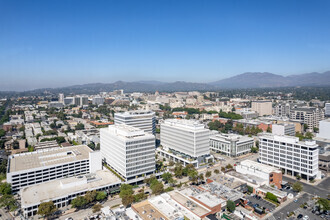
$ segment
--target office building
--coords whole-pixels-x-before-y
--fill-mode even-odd
[[[95,96],[94,98],[93,96],[92,103],[94,105],[100,105],[104,104],[104,98],[99,96]]]
[[[275,135],[284,135],[295,136],[295,126],[294,124],[282,123],[280,124],[273,124],[272,127],[272,133]]]
[[[155,171],[155,136],[140,129],[122,124],[120,125],[110,125],[109,127],[100,129],[100,138],[101,144],[100,149],[103,161],[113,169],[125,179],[129,180],[146,175],[153,174]]]
[[[213,159],[210,155],[209,141],[210,139],[210,131],[202,124],[197,121],[193,120],[166,119],[160,126],[160,139],[162,148],[157,149],[162,157],[164,156],[173,160],[182,162],[185,164],[193,163],[195,167],[202,162],[206,162],[210,159]]]
[[[312,131],[314,127],[318,128],[319,126],[319,121],[324,120],[324,110],[320,108],[310,107],[299,107],[291,109],[290,114],[290,119],[296,120],[300,120],[302,122],[307,125],[309,130]]]
[[[303,178],[308,180],[316,178],[319,178],[318,164],[318,160],[319,154],[318,145],[313,141],[299,141],[299,137],[285,136],[281,136],[270,134],[263,133],[259,137],[260,142],[259,147],[259,158],[261,163],[276,167],[283,169],[285,173],[289,173],[293,176],[299,175]]]
[[[323,120],[319,122],[319,133],[317,135],[318,138],[329,139],[330,141],[330,119],[325,119],[327,120]]]
[[[218,153],[220,153],[233,157],[239,156],[250,152],[254,144],[254,142],[253,138],[252,138],[245,136],[233,134],[229,134],[217,133],[219,134],[212,135],[210,138],[210,149]]]
[[[64,178],[56,180],[27,187],[21,190],[21,208],[22,208],[24,217],[27,218],[31,217],[37,214],[38,209],[39,205],[43,202],[53,201],[54,205],[58,208],[64,207],[70,204],[72,200],[78,196],[83,196],[89,191],[102,191],[108,194],[118,191],[121,183],[121,180],[117,177],[109,170],[98,170],[92,173],[78,176],[74,177]]]
[[[330,117],[330,103],[325,103],[325,109],[324,107],[325,111],[325,115],[326,117]]]
[[[115,124],[124,124],[132,126],[143,130],[150,133],[155,134],[156,128],[156,123],[155,112],[151,111],[141,110],[137,110],[139,111],[129,111],[121,113],[115,113],[114,116],[114,120]]]
[[[59,102],[53,101],[54,102],[49,102],[48,105],[49,108],[63,108],[64,106],[63,102]]]
[[[100,160],[95,162],[90,161],[91,157],[96,158],[91,154],[96,154],[101,152],[94,152],[86,145],[75,146],[62,148],[51,148],[39,150],[32,152],[11,155],[8,157],[7,182],[11,184],[13,192],[16,192],[20,189],[29,186],[69,176],[73,176],[90,173],[92,164],[98,163],[102,164]]]
[[[253,177],[250,179],[255,179],[254,177],[260,181],[255,181],[260,185],[264,185],[264,184],[269,186],[273,185],[277,187],[276,188],[280,189],[281,188],[282,180],[282,173],[280,169],[253,161],[249,160],[244,160],[237,164],[235,168],[236,168],[236,172],[237,172],[249,177]]]
[[[267,100],[259,100],[255,101],[252,101],[252,103],[251,110],[257,112],[259,116],[270,115],[272,115],[272,102]]]
[[[69,105],[74,105],[74,97],[65,97],[64,100],[64,105],[68,106]]]

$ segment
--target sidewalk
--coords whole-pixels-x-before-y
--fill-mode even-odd
[[[313,183],[304,179],[297,180],[297,178],[291,175],[285,174],[283,174],[283,176],[293,180],[294,182],[298,181],[303,183],[306,184],[313,186],[316,186],[326,179],[327,177],[322,178],[324,179],[319,180],[315,180],[315,182]]]

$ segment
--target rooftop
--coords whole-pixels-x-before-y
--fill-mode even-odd
[[[269,133],[265,133],[265,132],[258,135],[260,139],[265,138],[280,142],[285,142],[293,144],[307,145],[311,147],[316,147],[318,146],[315,141],[309,140],[301,141],[300,142],[298,137],[297,137],[285,135],[276,135]]]
[[[8,159],[9,159],[9,172],[15,172],[32,169],[39,168],[76,161],[88,159],[89,157],[89,152],[93,152],[88,146],[84,145],[77,145],[75,146],[60,148],[58,147],[39,150],[33,152],[29,152],[25,153],[11,155]]]
[[[150,115],[154,115],[156,114],[152,111],[148,110],[133,110],[135,111],[130,111],[115,113],[115,116],[121,116],[125,117],[130,116],[134,116],[145,115],[143,116]]]
[[[236,141],[240,142],[249,141],[253,141],[254,139],[247,136],[240,135],[234,134],[228,134],[218,133],[215,135],[210,137],[211,139],[221,141]]]
[[[166,220],[169,218],[167,218],[160,212],[154,207],[152,206],[148,200],[146,200],[139,203],[132,205],[132,207],[138,214],[142,219],[162,219]]]
[[[135,139],[142,138],[153,138],[155,137],[151,134],[147,133],[140,129],[129,125],[123,124],[117,124],[113,125],[110,125],[106,128],[102,128],[101,131],[109,132],[107,133],[110,134],[117,136],[117,137],[122,139],[125,140],[133,138]]]
[[[195,120],[177,119],[167,119],[162,123],[164,124],[176,127],[176,128],[187,129],[196,131],[203,130],[208,130],[205,127],[205,125],[200,123],[199,121]]]
[[[281,171],[277,168],[267,165],[259,163],[255,161],[249,160],[245,160],[240,162],[240,165],[244,166],[257,170],[267,173],[275,172],[280,173]]]
[[[114,184],[118,184],[122,181],[111,172],[107,170],[100,170],[93,174],[81,175],[81,176],[66,178],[43,183],[27,187],[21,190],[21,204],[23,208],[38,204],[44,202],[64,197],[68,195],[83,191],[91,191],[97,188]]]

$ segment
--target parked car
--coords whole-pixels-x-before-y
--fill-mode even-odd
[[[303,216],[304,215],[300,214],[297,216],[297,219],[301,219]]]

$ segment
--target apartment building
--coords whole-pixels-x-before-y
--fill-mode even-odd
[[[259,100],[255,101],[252,101],[251,108],[251,110],[257,112],[259,116],[270,115],[272,115],[272,101],[266,100]]]
[[[163,149],[156,149],[161,151],[161,156],[166,155],[167,158],[174,159],[174,161],[183,162],[184,164],[189,163],[193,163],[196,167],[201,162],[206,160],[211,159],[209,146],[210,132],[204,125],[195,120],[166,119],[160,126],[160,137],[161,145]]]
[[[100,149],[103,161],[113,169],[125,179],[130,180],[145,175],[149,175],[155,173],[155,136],[150,133],[147,133],[138,128],[122,124],[118,125],[110,125],[109,127],[100,129],[100,136],[101,144]]]
[[[282,117],[289,117],[290,115],[290,104],[288,103],[280,103],[276,105],[275,105],[273,109],[273,113],[275,116]]]
[[[280,189],[281,188],[282,180],[282,173],[280,169],[267,165],[258,163],[258,162],[253,161],[249,160],[244,160],[237,164],[236,168],[236,172],[240,173],[244,175],[256,177],[261,180],[261,186],[264,183],[269,186],[273,185],[277,187],[276,188]]]
[[[320,177],[319,176],[318,164],[319,158],[319,152],[318,145],[313,141],[299,141],[299,138],[290,136],[281,136],[270,134],[263,133],[259,137],[260,142],[259,147],[259,158],[261,163],[283,169],[286,173],[290,172],[292,176],[300,175],[303,179],[304,178],[308,180]]]
[[[308,126],[308,129],[312,131],[314,127],[318,128],[319,126],[319,121],[324,120],[324,110],[320,108],[310,107],[299,107],[291,109],[290,115],[290,119],[296,120],[300,120],[301,121]]]
[[[252,138],[245,136],[233,134],[229,134],[217,133],[219,134],[212,135],[210,138],[210,149],[218,153],[221,153],[227,155],[227,156],[236,157],[250,152],[254,144],[254,142],[253,138]]]
[[[143,130],[150,133],[155,134],[156,130],[156,123],[155,112],[146,110],[139,110],[135,111],[129,111],[121,113],[115,113],[114,116],[114,120],[115,124],[124,124],[132,126]]]
[[[79,175],[89,173],[91,170],[91,166],[96,163],[90,161],[93,156],[92,154],[97,153],[92,151],[87,145],[78,145],[76,146],[61,148],[51,148],[39,150],[32,152],[11,155],[8,157],[7,178],[7,182],[11,184],[13,192],[16,192],[20,189],[29,186],[65,177]],[[100,165],[101,161],[99,161]]]
[[[295,125],[293,124],[285,123],[282,123],[278,124],[273,124],[272,127],[272,133],[275,135],[284,135],[295,136]]]

